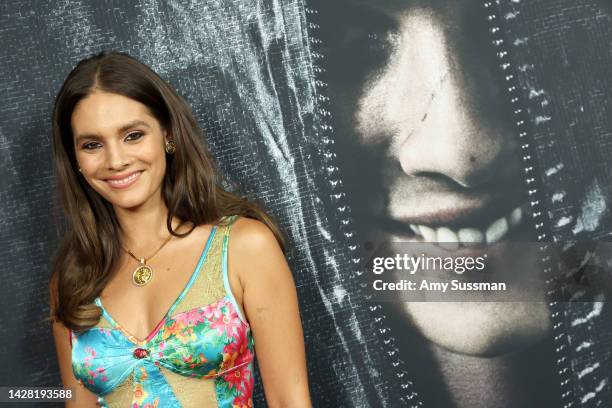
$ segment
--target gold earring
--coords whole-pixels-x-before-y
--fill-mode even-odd
[[[175,142],[171,139],[170,139],[165,142],[165,150],[167,154],[172,155],[176,150],[176,146]]]

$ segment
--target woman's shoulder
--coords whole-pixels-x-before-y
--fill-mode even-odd
[[[231,216],[231,240],[237,244],[248,244],[247,246],[260,249],[277,243],[274,234],[266,224],[261,221],[255,219],[242,216]]]
[[[267,276],[271,279],[275,279],[276,274],[279,269],[285,262],[285,257],[282,249],[273,232],[264,222],[251,218],[240,216],[235,219],[231,228],[228,246],[228,258],[235,260],[231,263],[237,272],[240,281],[246,285],[254,279],[263,279]]]
[[[229,231],[229,252],[242,258],[247,259],[254,257],[271,256],[284,253],[274,232],[262,221],[248,217],[242,216],[232,216],[228,222],[221,222],[226,225],[231,224]]]

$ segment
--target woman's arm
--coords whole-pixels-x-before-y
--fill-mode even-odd
[[[97,396],[85,388],[74,376],[72,369],[72,364],[71,357],[72,351],[69,338],[69,331],[64,325],[58,322],[54,322],[52,326],[61,378],[64,388],[72,388],[73,395],[72,399],[66,401],[65,408],[87,408],[100,407],[97,403]]]
[[[254,220],[240,217],[233,226],[228,250],[228,273],[238,277],[242,288],[242,303],[254,337],[256,354],[263,382],[267,404],[271,408],[311,408],[303,336],[298,306],[295,284],[284,256],[273,234],[264,224]]]

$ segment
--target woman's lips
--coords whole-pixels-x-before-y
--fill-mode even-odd
[[[483,228],[471,227],[465,227],[457,229],[453,229],[444,226],[435,228],[426,225],[416,224],[410,224],[410,227],[415,234],[421,237],[428,242],[444,242],[447,249],[456,249],[462,244],[484,243],[489,244],[493,244],[501,239],[514,227],[521,223],[523,216],[523,208],[517,207],[508,213],[496,219]]]
[[[111,178],[105,179],[105,181],[111,188],[116,189],[124,189],[129,187],[136,183],[140,176],[143,171],[137,171],[125,175],[115,176]]]
[[[427,270],[427,278],[433,280],[439,279],[446,280],[451,276],[462,281],[478,281],[483,279],[523,285],[530,273],[534,276],[538,269],[531,265],[538,255],[537,248],[530,244],[533,233],[529,225],[529,211],[524,204],[489,222],[486,227],[475,227],[466,225],[453,229],[439,224],[435,226],[419,224],[404,224],[404,234],[397,229],[392,233],[390,245],[382,247],[394,254],[414,256],[464,258],[483,257],[487,259],[485,269],[481,271],[470,271],[470,273],[459,273],[443,269]],[[394,276],[404,278],[401,271],[396,271]],[[410,228],[414,233],[407,232]]]
[[[511,235],[516,238],[517,234],[523,238],[528,238],[525,234],[524,222],[526,210],[526,206],[519,206],[485,223],[478,219],[478,225],[471,225],[467,222],[454,227],[448,225],[420,223],[413,219],[409,220],[397,220],[390,231],[399,241],[431,243],[445,250],[455,251],[462,249],[481,247],[485,245],[489,247],[507,238]],[[413,233],[408,235],[400,230],[408,231],[408,227]]]

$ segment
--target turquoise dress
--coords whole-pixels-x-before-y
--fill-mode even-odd
[[[102,310],[101,323],[79,334],[71,332],[73,374],[84,386],[98,396],[98,402],[101,407],[149,408],[158,407],[245,407],[252,408],[254,344],[249,325],[242,315],[230,288],[227,276],[227,247],[230,229],[235,217],[231,217],[226,226],[214,226],[205,245],[198,263],[186,286],[153,331],[143,340],[137,339],[122,328],[105,309],[100,299],[96,297],[95,302]]]

